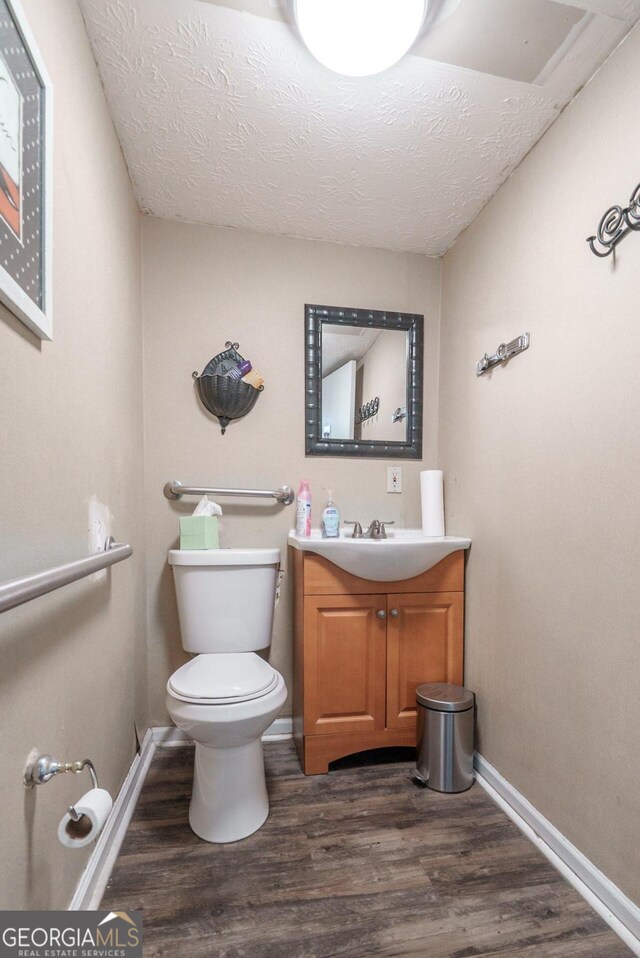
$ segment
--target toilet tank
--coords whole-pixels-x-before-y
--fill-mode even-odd
[[[173,570],[183,648],[187,651],[197,653],[251,652],[270,647],[274,608],[281,553],[278,549],[217,549],[213,550],[169,550],[169,562]]]

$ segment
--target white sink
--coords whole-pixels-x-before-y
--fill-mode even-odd
[[[410,578],[425,572],[453,552],[470,547],[471,539],[450,536],[440,537],[425,537],[421,530],[409,529],[392,530],[387,528],[387,540],[351,539],[351,531],[343,531],[339,538],[324,539],[319,529],[312,530],[310,537],[300,537],[291,530],[287,542],[295,548],[322,556],[350,574],[373,581],[396,581]]]

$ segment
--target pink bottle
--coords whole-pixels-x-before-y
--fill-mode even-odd
[[[296,521],[296,535],[303,537],[309,537],[311,534],[311,493],[308,480],[302,479],[300,483],[297,496]]]

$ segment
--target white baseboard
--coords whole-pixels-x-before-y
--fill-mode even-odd
[[[152,727],[150,730],[154,743],[159,747],[167,747],[182,746],[192,744],[192,740],[187,735],[184,731],[174,726],[169,726],[165,727]]]
[[[268,742],[282,741],[291,740],[293,733],[292,716],[283,716],[275,719],[263,735],[263,741]]]
[[[98,908],[135,807],[156,747],[150,728],[145,735],[138,754],[134,758],[127,775],[114,802],[113,808],[103,829],[97,840],[90,858],[81,877],[69,906],[69,910],[94,910]]]
[[[167,727],[152,727],[151,732],[154,743],[158,746],[167,747],[185,746],[193,743],[187,734],[174,726]],[[292,738],[292,717],[277,717],[261,737],[266,742],[285,741]]]
[[[539,849],[623,941],[636,956],[640,956],[640,909],[589,860],[485,759],[476,752],[474,761],[477,781],[520,829]]]

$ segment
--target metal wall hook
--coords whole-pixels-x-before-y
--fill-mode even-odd
[[[640,184],[638,184],[631,195],[628,206],[624,209],[616,204],[605,211],[598,226],[596,235],[587,238],[587,242],[595,256],[602,258],[607,257],[613,252],[620,241],[631,231],[640,231]]]
[[[93,789],[98,787],[98,780],[95,768],[91,760],[85,759],[68,763],[60,762],[48,754],[41,754],[35,749],[29,754],[23,777],[24,786],[29,788],[46,783],[59,774],[70,772],[77,774],[87,768],[91,777]]]
[[[378,414],[380,402],[379,397],[375,397],[374,399],[361,406],[358,412],[359,422],[363,423]]]
[[[506,362],[516,355],[529,348],[530,342],[530,333],[525,333],[515,339],[507,343],[503,343],[498,346],[496,352],[491,355],[485,354],[482,358],[476,365],[476,375],[481,376],[495,366]]]

